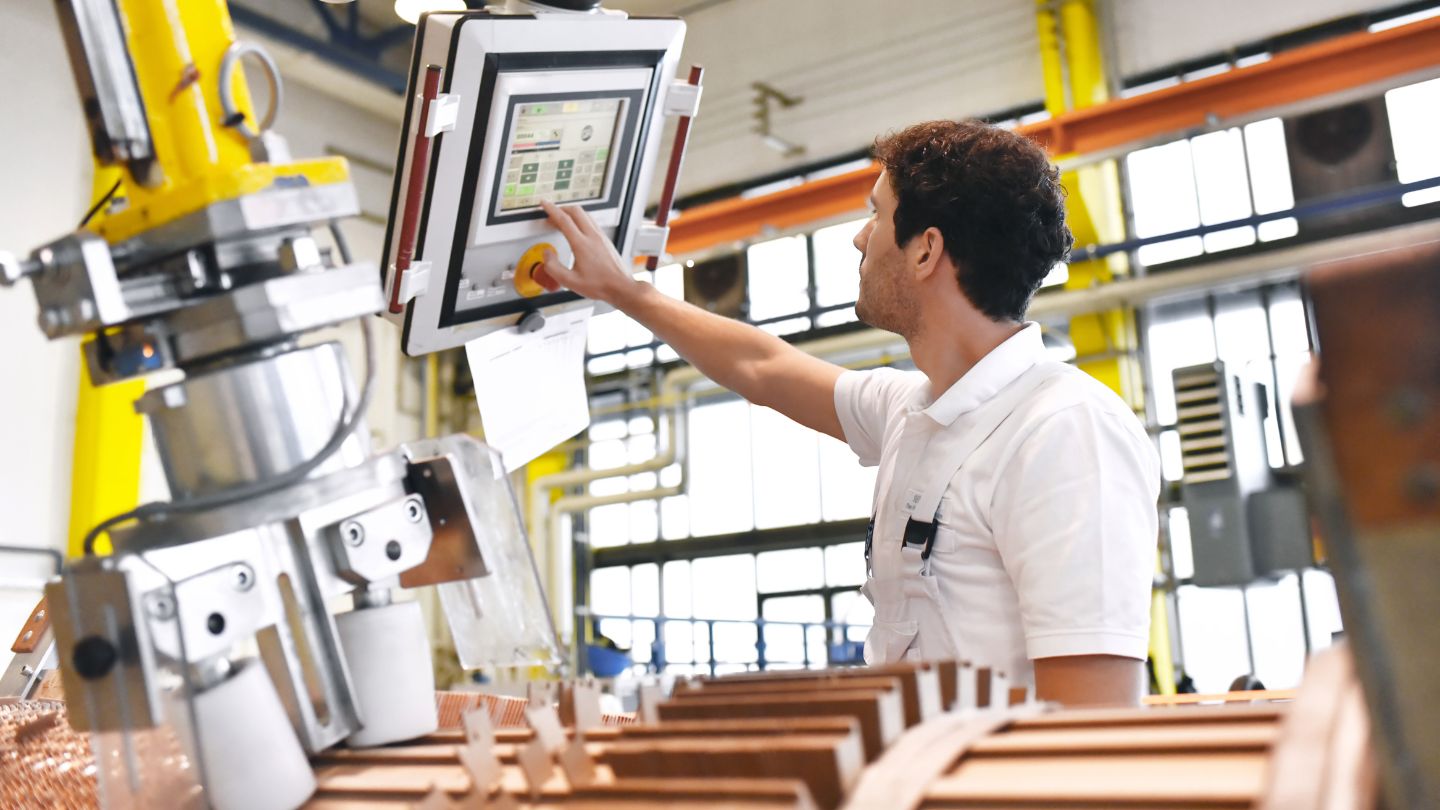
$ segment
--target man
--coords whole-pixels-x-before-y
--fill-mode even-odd
[[[1064,191],[1044,152],[1022,137],[979,122],[924,123],[876,141],[876,157],[884,168],[870,196],[871,217],[854,240],[862,254],[857,314],[864,323],[902,335],[918,370],[849,371],[811,356],[756,328],[708,313],[638,282],[582,208],[545,208],[574,251],[573,267],[547,257],[548,282],[614,306],[642,324],[717,383],[816,430],[848,442],[864,465],[879,465],[867,558],[870,574],[864,591],[877,610],[865,648],[872,665],[916,658],[959,658],[1005,670],[1015,684],[1035,683],[1039,697],[1072,705],[1135,704],[1142,694],[1157,523],[1158,459],[1139,422],[1119,398],[1083,372],[1045,358],[1038,324],[1024,322],[1024,313],[1044,277],[1066,256],[1073,240],[1064,220]]]

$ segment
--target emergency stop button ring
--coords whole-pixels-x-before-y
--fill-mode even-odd
[[[522,296],[527,298],[536,297],[550,290],[558,289],[559,285],[543,268],[546,252],[556,252],[554,246],[548,243],[537,243],[526,250],[516,265],[513,281],[516,291]]]

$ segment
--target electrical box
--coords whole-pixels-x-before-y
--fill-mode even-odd
[[[1195,584],[1205,586],[1246,585],[1259,578],[1302,568],[1311,564],[1308,525],[1302,491],[1277,477],[1268,460],[1264,423],[1269,414],[1270,400],[1266,385],[1248,381],[1222,362],[1176,369],[1173,373],[1183,465],[1181,490],[1190,528]]]

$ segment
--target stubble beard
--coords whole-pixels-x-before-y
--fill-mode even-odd
[[[899,286],[895,274],[887,267],[876,267],[861,276],[860,291],[856,304],[856,315],[861,322],[874,328],[895,333],[908,339],[918,324],[918,306]]]

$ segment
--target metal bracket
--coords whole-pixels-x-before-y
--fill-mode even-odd
[[[399,281],[398,301],[402,304],[407,303],[419,295],[428,291],[432,265],[430,261],[414,261]],[[392,275],[395,270],[392,265]]]
[[[432,138],[441,133],[451,131],[455,128],[458,117],[461,97],[457,94],[439,93],[429,103],[429,109],[424,136],[428,138]]]
[[[15,654],[6,670],[0,674],[0,699],[6,698],[31,699],[45,674],[56,667],[56,645],[52,629],[46,628],[38,638],[36,644],[30,652]]]
[[[665,98],[663,111],[666,116],[693,117],[697,115],[703,90],[703,86],[683,81],[672,81]]]
[[[181,580],[173,588],[173,604],[167,605],[172,589],[167,588],[147,594],[142,601],[152,620],[158,622],[176,620],[178,624],[173,635],[155,634],[156,648],[170,657],[194,663],[227,652],[237,643],[253,636],[265,623],[266,606],[263,589],[255,587],[258,577],[257,568],[243,558],[229,564],[218,566],[203,574]]]
[[[433,536],[424,500],[419,495],[410,495],[386,503],[365,512],[348,517],[326,532],[328,544],[335,563],[336,574],[357,586],[385,581],[421,564],[429,555]]]
[[[477,535],[477,509],[470,502],[463,479],[466,471],[446,452],[443,440],[429,447],[415,448],[407,444],[404,451],[411,456],[408,472],[408,485],[424,502],[434,536],[425,561],[401,574],[399,583],[406,588],[472,579],[489,575],[491,571],[484,558]]]
[[[666,245],[668,241],[669,227],[659,225],[649,222],[644,222],[637,228],[633,242],[632,249],[633,254],[644,256],[658,256],[664,253]]]
[[[64,665],[60,668],[71,726],[90,731],[131,731],[160,723],[160,688],[149,630],[139,599],[126,572],[114,569],[112,558],[85,558],[72,565],[65,579],[46,585],[47,603],[52,616],[52,626]]]

